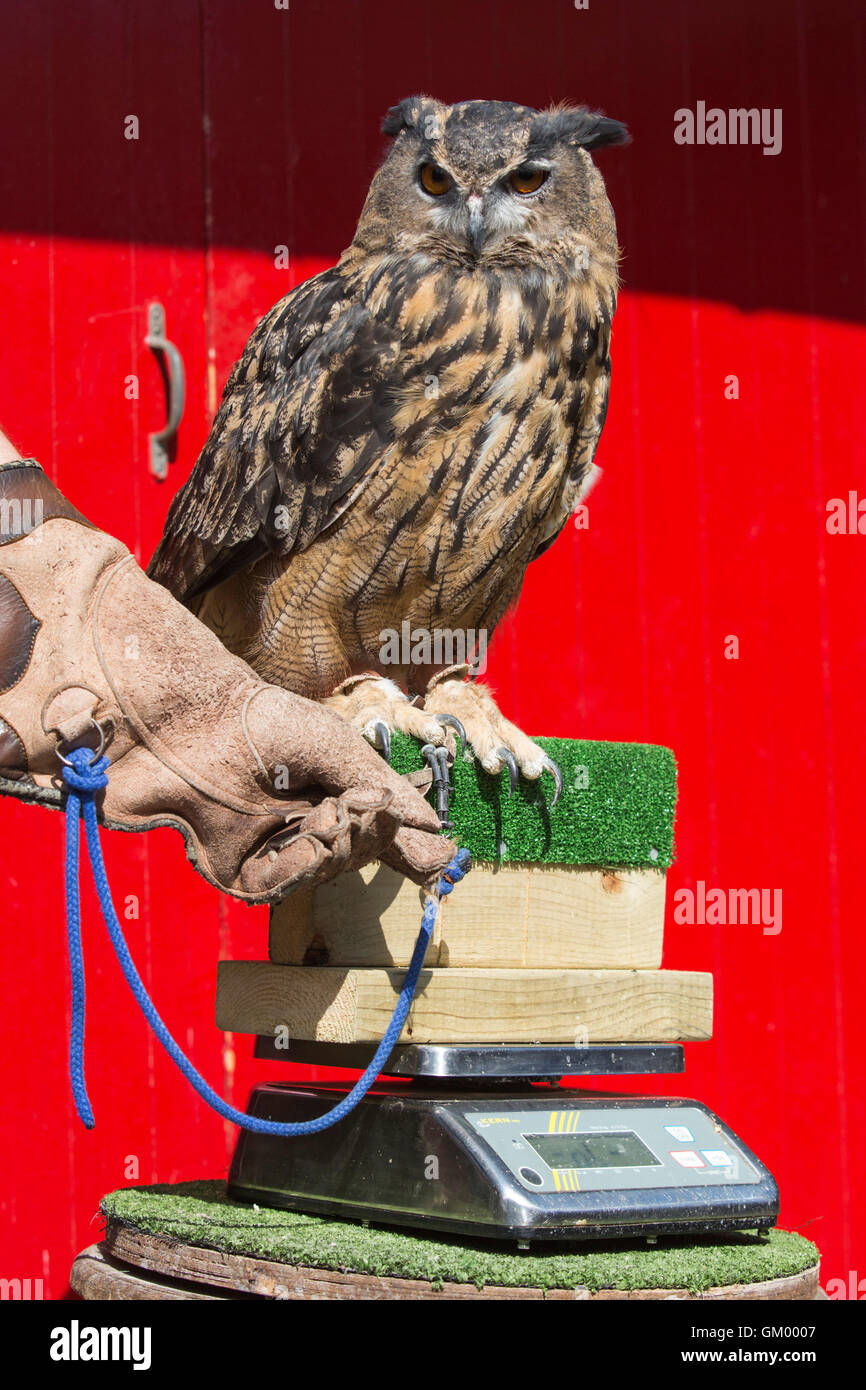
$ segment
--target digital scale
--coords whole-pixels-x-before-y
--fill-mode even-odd
[[[718,1117],[697,1101],[560,1087],[561,1077],[683,1072],[683,1048],[676,1043],[579,1046],[407,1046],[395,1047],[384,1075],[347,1119],[320,1133],[295,1139],[242,1132],[229,1173],[228,1194],[241,1200],[355,1220],[518,1242],[591,1240],[768,1229],[777,1223],[778,1187],[768,1169]],[[291,1122],[313,1119],[334,1106],[351,1082],[261,1084],[253,1090],[247,1112],[262,1118]],[[255,1056],[321,1066],[364,1068],[374,1051],[358,1045],[296,1043],[278,1051],[269,1039],[258,1038]]]

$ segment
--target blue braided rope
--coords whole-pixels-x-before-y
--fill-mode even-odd
[[[69,1069],[72,1092],[78,1116],[89,1130],[95,1127],[95,1121],[87,1091],[84,1068],[85,995],[85,980],[81,933],[79,878],[79,830],[80,798],[71,791],[66,804],[65,822],[66,857],[65,878],[68,948],[71,977],[71,1016],[69,1042]]]
[[[101,910],[123,974],[152,1031],[200,1097],[223,1118],[251,1131],[285,1137],[307,1135],[327,1129],[347,1116],[375,1082],[400,1036],[412,1001],[435,923],[438,897],[449,893],[471,868],[469,852],[462,848],[447,867],[435,891],[425,903],[420,931],[392,1018],[370,1064],[345,1097],[325,1114],[311,1121],[286,1123],[252,1117],[225,1102],[198,1072],[168,1030],[153,1003],[131,957],[111,897],[101,850],[94,794],[107,786],[108,757],[93,760],[89,749],[74,749],[70,754],[62,772],[68,788],[66,812],[66,895],[69,951],[72,980],[72,1014],[69,1061],[72,1089],[78,1115],[87,1128],[93,1128],[95,1123],[86,1088],[83,1055],[85,1001],[83,961],[80,930],[79,859],[79,817],[83,817],[90,862]]]

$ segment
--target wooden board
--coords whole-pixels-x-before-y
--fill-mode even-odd
[[[103,1247],[94,1244],[82,1251],[73,1263],[69,1280],[72,1290],[86,1301],[210,1301],[237,1298],[236,1294],[219,1292],[205,1287],[196,1288],[186,1281],[156,1276],[127,1268],[111,1258]]]
[[[612,968],[655,969],[661,965],[665,902],[665,874],[653,869],[605,869],[570,866],[494,866],[481,864],[462,882],[458,891],[442,900],[426,963],[430,967]],[[269,957],[277,963],[407,967],[417,938],[425,898],[424,891],[385,865],[370,865],[358,872],[344,874],[321,887],[294,893],[271,911]]]
[[[599,1042],[660,1041],[710,1038],[712,1021],[712,977],[708,972],[466,969],[458,968],[423,970],[401,1042]],[[288,1029],[288,1038],[336,1042],[379,1041],[390,1021],[404,974],[399,971],[282,965],[258,961],[222,961],[218,968],[216,1024],[222,1030],[280,1037],[277,1029]]]
[[[677,1301],[760,1300],[807,1301],[821,1297],[818,1265],[796,1275],[757,1283],[715,1287],[696,1294],[686,1289],[602,1290],[594,1294],[587,1288],[545,1290],[540,1288],[447,1283],[435,1287],[429,1281],[290,1265],[191,1245],[109,1224],[104,1245],[89,1247],[76,1259],[69,1282],[84,1299],[236,1298],[242,1295],[279,1300],[334,1300],[343,1301],[424,1300],[619,1301],[630,1300]],[[159,1281],[139,1275],[136,1270],[145,1270],[160,1276]],[[169,1281],[179,1281],[174,1292]],[[134,1268],[125,1270],[119,1261]]]

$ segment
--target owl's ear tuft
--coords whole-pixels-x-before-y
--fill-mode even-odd
[[[623,145],[631,143],[631,136],[629,130],[623,123],[598,113],[594,113],[590,116],[589,127],[581,134],[578,142],[583,149],[595,149],[608,145]]]
[[[396,138],[403,130],[423,131],[424,116],[432,107],[431,99],[421,95],[406,98],[388,110],[382,124],[382,133]]]
[[[619,121],[609,118],[600,112],[594,112],[585,107],[555,107],[542,113],[541,120],[543,129],[537,132],[543,138],[576,146],[588,150],[593,150],[608,145],[621,145],[630,143],[631,137],[627,127]]]

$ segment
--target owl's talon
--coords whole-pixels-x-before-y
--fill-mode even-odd
[[[467,737],[465,728],[461,721],[454,716],[449,714],[439,714],[435,716],[436,721],[441,725],[450,727],[454,729],[460,741],[460,753],[462,757],[465,752],[467,741]]]
[[[509,787],[509,800],[512,797],[519,783],[519,769],[514,755],[507,749],[503,747],[499,747],[496,751],[496,757],[508,768],[510,786]]]
[[[452,828],[449,813],[449,802],[452,789],[447,749],[428,743],[422,746],[421,751],[433,774],[433,786],[436,793],[437,812],[443,829],[449,833]]]
[[[557,763],[545,755],[543,761],[543,772],[547,772],[553,777],[555,786],[554,794],[550,804],[551,807],[555,806],[559,800],[563,789],[563,782],[562,773]]]
[[[384,760],[390,765],[391,753],[391,733],[387,725],[381,720],[375,720],[364,731],[365,738],[375,747],[380,747]]]

